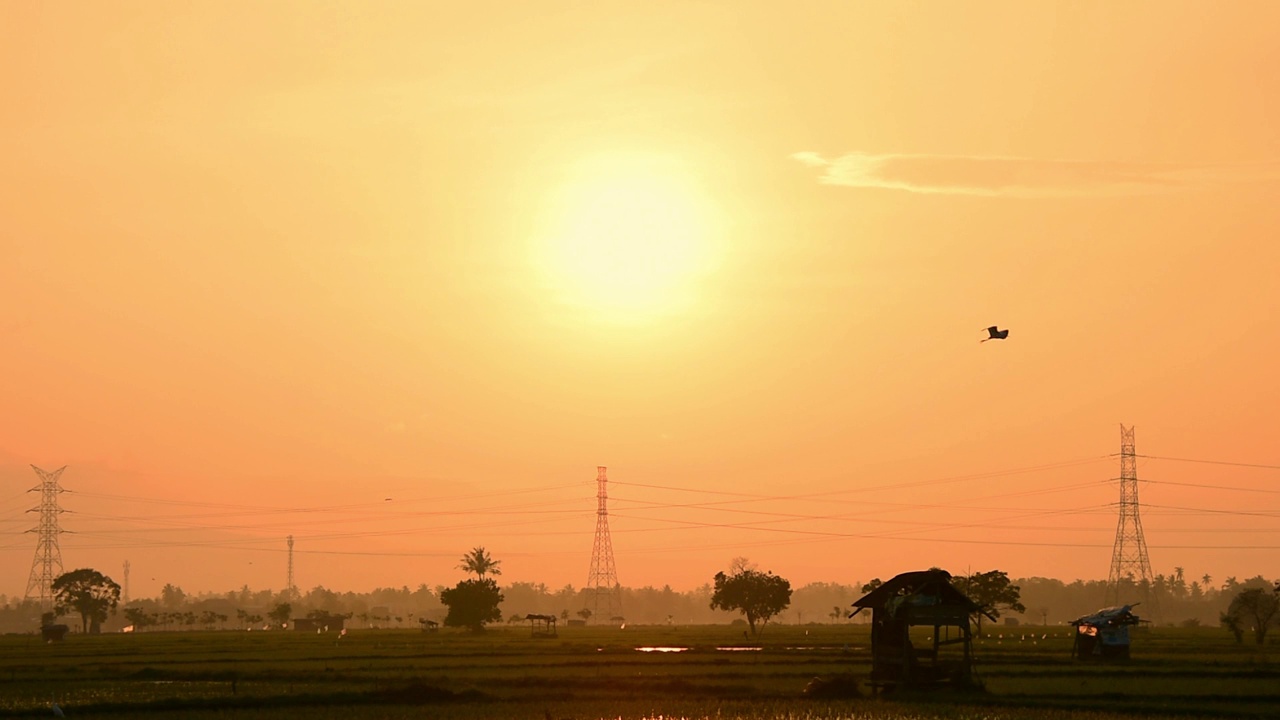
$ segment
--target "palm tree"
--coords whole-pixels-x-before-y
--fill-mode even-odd
[[[497,575],[501,574],[500,566],[501,562],[490,557],[483,547],[476,547],[464,556],[461,563],[458,567],[466,572],[476,574],[479,580],[483,580],[486,574]]]

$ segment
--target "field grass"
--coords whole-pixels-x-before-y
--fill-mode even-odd
[[[740,628],[725,626],[564,628],[557,639],[534,639],[525,628],[496,628],[477,635],[456,631],[354,630],[345,635],[284,632],[167,632],[73,637],[48,645],[33,635],[0,637],[0,716],[50,716],[53,701],[70,717],[88,716],[249,719],[282,717],[353,718],[656,718],[928,720],[934,718],[1103,720],[1138,717],[1280,718],[1280,648],[1236,644],[1228,633],[1213,629],[1154,629],[1136,634],[1131,661],[1112,664],[1084,663],[1071,659],[1069,628],[996,628],[975,645],[984,692],[947,692],[880,698],[813,699],[801,692],[811,678],[850,674],[865,678],[870,666],[868,630],[857,626],[769,626],[759,639],[747,643]],[[641,646],[682,646],[683,652],[638,652]],[[740,651],[718,649],[744,646],[760,649]]]

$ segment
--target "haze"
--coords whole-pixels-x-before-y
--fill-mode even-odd
[[[1116,524],[1119,424],[1136,426],[1144,530],[1155,572],[1248,576],[1274,572],[1280,521],[1276,428],[1280,238],[1280,5],[1264,2],[336,3],[4,3],[0,8],[0,334],[0,556],[7,595],[22,594],[35,546],[31,463],[62,475],[63,566],[96,568],[117,578],[129,559],[135,598],[172,583],[192,592],[285,586],[285,536],[294,535],[297,585],[347,589],[456,582],[461,554],[480,545],[503,562],[504,580],[584,585],[596,521],[596,466],[608,466],[613,549],[621,584],[696,588],[741,555],[793,582],[848,582],[934,566],[1067,578],[1106,578]],[[991,324],[1011,329],[1007,341],[978,343]]]

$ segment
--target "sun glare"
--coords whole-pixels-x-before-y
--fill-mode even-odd
[[[667,163],[614,159],[583,164],[564,184],[551,206],[546,231],[535,253],[547,287],[557,301],[583,309],[604,320],[622,322],[642,321],[686,308],[694,301],[699,279],[713,269],[715,258],[710,206],[685,173]]]

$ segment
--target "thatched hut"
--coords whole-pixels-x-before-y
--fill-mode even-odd
[[[530,614],[526,614],[525,619],[530,622],[532,637],[557,637],[556,625],[557,619],[554,615]]]
[[[1118,659],[1127,660],[1130,656],[1130,638],[1129,627],[1142,623],[1141,619],[1132,612],[1132,606],[1126,605],[1099,610],[1092,614],[1080,617],[1070,623],[1077,628],[1073,645],[1073,656],[1081,660],[1094,659]]]
[[[872,614],[872,662],[871,685],[875,688],[901,685],[971,684],[973,659],[970,617],[983,609],[951,584],[951,575],[941,569],[901,573],[852,604],[856,609],[850,617],[870,607]],[[918,630],[913,636],[912,628],[932,628],[931,636]]]

